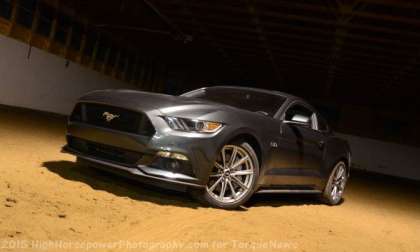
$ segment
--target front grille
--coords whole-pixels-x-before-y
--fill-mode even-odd
[[[70,118],[71,121],[78,121],[93,125],[100,127],[131,133],[149,136],[152,136],[155,132],[154,128],[147,116],[144,113],[131,111],[126,109],[107,105],[90,103],[78,103],[76,106]]]
[[[83,154],[96,157],[105,160],[122,164],[131,166],[134,165],[142,159],[143,155],[144,154],[140,153],[123,149],[86,140],[74,137],[68,136],[68,143],[69,147]]]

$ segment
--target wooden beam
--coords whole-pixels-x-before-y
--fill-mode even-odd
[[[286,14],[281,12],[268,10],[261,10],[261,15],[266,16],[271,18],[269,19],[276,18],[285,20],[298,21],[304,22],[312,25],[322,25],[333,29],[337,26],[339,27],[343,25],[336,22],[336,20],[325,18],[314,17],[309,15],[303,16],[292,14]],[[405,30],[383,26],[379,26],[370,24],[363,24],[349,23],[344,25],[350,29],[357,29],[365,31],[379,32],[384,33],[398,35],[402,35],[413,36],[418,38],[419,34],[410,30]],[[237,18],[231,17],[224,15],[220,15],[209,13],[205,13],[207,14],[203,17],[208,20],[223,21],[227,23],[231,23],[241,21]],[[291,28],[295,28],[299,26],[293,25],[289,25],[283,22],[278,22],[268,21],[267,25],[276,26],[290,26]],[[172,9],[165,9],[165,12],[179,18],[179,12]],[[237,7],[227,7],[227,9],[236,12],[243,12]],[[356,15],[361,16],[365,15],[355,11]],[[403,21],[410,22],[414,19],[405,20]],[[348,10],[344,10],[343,13],[348,13]],[[223,11],[223,7],[217,10]],[[327,8],[320,8],[324,10],[322,11],[327,10]],[[313,31],[317,30],[313,27]],[[192,4],[195,6],[197,4]],[[293,4],[290,6],[294,6]]]
[[[346,42],[346,46],[351,46],[356,48],[367,49],[380,50],[385,52],[389,52],[391,48],[393,52],[389,53],[400,52],[404,52],[411,53],[411,49],[406,47],[415,48],[420,46],[415,43],[404,42],[400,42],[400,45],[396,40],[386,39],[371,39],[365,36],[357,35],[356,36],[359,39],[363,39],[368,40],[374,42],[369,44],[361,42],[361,43],[352,41],[350,42]],[[298,35],[293,35],[284,33],[282,36],[285,39],[289,39],[299,41],[306,41],[312,44],[316,43],[321,45],[330,46],[335,42],[329,39],[320,38],[316,38],[312,36]],[[208,23],[204,23],[203,25],[213,28],[221,29],[231,31],[239,31],[248,33],[255,34],[254,30],[247,28],[229,25],[220,25]],[[225,35],[220,35],[221,37],[226,36],[236,37],[236,40],[249,38],[256,37],[256,35],[251,36],[250,34],[249,36],[239,33],[234,34],[236,35],[229,35],[229,33],[223,34]],[[339,43],[345,38],[350,37],[349,33],[339,33],[336,37],[340,38]],[[384,49],[384,45],[389,45],[390,47]],[[270,40],[275,44],[276,40],[272,39]],[[401,47],[395,47],[395,45],[399,45]]]
[[[356,10],[356,11],[349,9],[342,9],[341,12],[342,14],[355,16],[378,20],[383,20],[403,23],[410,24],[415,24],[420,26],[420,20],[417,19],[378,13],[360,11]],[[308,11],[324,13],[328,14],[331,10],[328,6],[306,3],[301,3],[286,1],[276,1],[273,3],[273,8],[291,8]],[[246,11],[236,5],[232,5],[226,4],[220,5],[211,3],[201,2],[193,2],[191,5],[207,9],[210,9],[222,11],[229,11],[238,13]],[[262,15],[266,15],[274,17],[285,16],[291,18],[296,18],[300,20],[307,20],[318,21],[322,22],[326,20],[324,20],[311,17],[301,16],[290,14],[283,13],[276,11],[266,9],[268,10],[261,10]],[[420,4],[416,4],[408,2],[400,1],[392,3],[391,0],[367,0],[363,1],[358,1],[363,5],[376,1],[376,3],[386,3],[395,7],[403,6],[407,8],[420,8]],[[329,22],[324,22],[325,25]]]
[[[282,74],[278,66],[274,57],[273,52],[271,48],[270,42],[267,38],[264,32],[264,29],[262,25],[260,20],[259,15],[255,7],[255,2],[248,0],[247,3],[248,10],[251,16],[260,42],[263,46],[271,64],[273,69],[275,78],[281,83],[283,83],[283,79]]]
[[[289,29],[289,31],[302,31],[302,33],[313,33],[312,35],[306,37],[314,37],[314,36],[323,38],[333,36],[344,38],[349,38],[357,40],[367,41],[377,43],[411,47],[418,47],[420,43],[411,43],[407,41],[402,40],[397,37],[382,36],[375,33],[367,35],[363,35],[352,32],[340,33],[335,33],[335,31],[331,29],[330,31],[324,29],[311,27],[305,27],[294,25],[289,25],[278,22],[268,22],[262,20],[261,23],[264,27],[269,27],[271,26],[276,28],[280,27],[283,29]],[[253,33],[252,29],[241,26],[230,25],[209,23],[204,24],[208,26],[220,29],[226,29],[244,32],[249,33]],[[390,33],[401,36],[410,36],[420,41],[420,33],[412,32],[402,32],[399,30],[393,30],[385,29],[380,27],[374,30],[380,32],[385,32],[396,31]],[[264,32],[271,37],[276,35],[280,37],[291,32],[279,31],[270,31],[270,29],[266,29]],[[348,30],[355,27],[351,24],[337,23],[337,29],[344,28]],[[185,23],[185,20],[179,20],[180,23]],[[355,25],[356,29],[361,27],[359,25]]]
[[[386,52],[387,54],[378,53],[377,51],[373,50],[368,51],[364,52],[362,51],[358,52],[359,47],[353,50],[351,46],[349,49],[347,44],[345,49],[342,53],[342,57],[346,59],[353,59],[361,62],[362,63],[366,61],[375,62],[394,64],[403,61],[403,59],[410,56],[412,52],[407,52],[404,54],[396,53],[391,50]],[[324,58],[328,56],[328,51],[318,48],[310,46],[306,46],[305,50],[299,49],[306,45],[295,45],[296,47],[286,43],[278,44],[276,42],[277,47],[272,47],[273,52],[277,52],[288,53],[295,55],[300,55],[311,56],[320,58]],[[256,43],[249,43],[239,42],[235,40],[220,40],[219,38],[220,45],[229,50],[233,52],[231,53],[237,52],[252,53],[254,54],[261,53],[258,55],[263,56],[264,52],[264,48],[260,45]]]
[[[380,53],[395,56],[408,56],[412,54],[412,49],[408,48],[386,47],[376,44],[375,45],[369,44],[362,44],[351,42],[346,42],[345,47],[353,49],[356,53],[361,49],[368,51],[372,51],[372,54]],[[280,49],[284,46],[289,47],[294,46],[297,44],[301,47],[305,48],[305,50],[314,50],[323,51],[322,48],[326,48],[332,45],[332,41],[324,40],[324,43],[316,43],[315,41],[311,41],[312,43],[304,45],[305,40],[302,39],[300,40],[296,38],[296,43],[294,40],[293,45],[289,42],[278,40],[272,40],[272,49],[275,50],[278,48]],[[247,47],[251,46],[256,47],[254,39],[250,40],[246,36],[243,36],[237,33],[236,38],[226,38],[228,36],[220,37],[216,40],[222,44],[237,45],[237,47]],[[249,40],[249,44],[243,42],[248,40]],[[315,43],[318,45],[314,47]]]
[[[156,5],[153,0],[143,0],[144,3],[160,18],[173,30],[180,39],[181,40],[185,43],[189,42],[193,39],[192,38],[191,36],[186,34],[180,29],[178,25],[162,12]]]
[[[410,70],[411,71],[416,68],[416,64],[419,62],[420,56],[420,50],[419,50],[407,60],[405,64],[397,65],[399,66],[393,73],[393,78],[387,83],[389,86],[393,86],[395,85],[402,79],[406,76],[410,74]]]
[[[397,16],[385,14],[376,13],[372,12],[358,11],[351,12],[347,10],[343,11],[348,14],[350,14],[350,13],[356,17],[366,18],[367,19],[371,19],[390,22],[389,21],[397,23],[405,24],[410,25],[420,26],[420,20],[416,18],[410,18],[401,16]]]
[[[241,73],[242,72],[239,65],[233,61],[231,57],[228,54],[226,50],[222,47],[220,45],[211,33],[193,14],[191,10],[191,1],[187,2],[186,0],[180,3],[184,14],[189,17],[192,24],[199,29],[199,33],[203,34],[205,38],[209,41],[211,46],[217,50],[227,63],[227,64],[231,66],[233,71]]]
[[[366,3],[392,7],[403,8],[410,10],[415,9],[420,10],[420,3],[416,0],[361,0]]]
[[[336,28],[335,35],[335,42],[331,49],[331,53],[329,59],[329,66],[325,89],[325,95],[329,97],[333,84],[334,86],[334,77],[337,63],[340,59],[342,49],[345,42],[345,36],[347,36],[348,32],[346,25],[350,23],[353,18],[353,11],[359,8],[364,8],[367,6],[363,4],[361,6],[359,0],[355,0],[351,5],[345,5],[338,1],[338,9],[335,11],[338,17],[337,22],[341,26]]]

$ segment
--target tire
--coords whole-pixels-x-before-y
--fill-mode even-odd
[[[226,209],[236,209],[245,203],[254,193],[259,175],[259,162],[256,154],[253,148],[247,143],[243,141],[239,141],[225,145],[220,151],[209,178],[208,184],[204,190],[190,190],[192,196],[202,203],[212,207]],[[225,158],[223,163],[223,152]],[[232,160],[232,155],[235,158]]]
[[[338,161],[334,167],[330,175],[327,183],[324,189],[324,191],[320,199],[325,203],[329,205],[339,205],[342,201],[343,195],[345,187],[348,177],[348,167],[344,161]]]

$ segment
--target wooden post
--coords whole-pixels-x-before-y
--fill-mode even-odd
[[[107,49],[105,53],[104,59],[103,63],[101,67],[101,73],[105,73],[106,71],[106,67],[109,61],[110,54],[111,52],[112,46],[110,45]]]
[[[127,74],[129,62],[129,57],[126,57],[124,62],[124,66],[123,71],[121,76],[123,77],[121,79],[124,81],[126,81],[127,77]]]
[[[82,35],[81,39],[80,46],[77,57],[77,61],[78,63],[82,63],[83,58],[83,54],[86,47],[87,35],[87,23],[88,22],[84,21],[84,31],[82,31]]]
[[[162,71],[161,65],[158,63],[156,63],[154,69],[154,79],[152,81],[152,91],[154,92],[158,92],[159,88],[161,75]]]
[[[17,13],[18,9],[17,0],[12,0],[11,3],[12,10],[11,11],[10,23],[9,28],[7,32],[7,35],[10,36],[16,23]]]
[[[167,65],[163,64],[162,64],[160,73],[160,77],[159,79],[157,92],[163,92],[165,88],[164,89],[167,77]]]
[[[99,33],[97,39],[95,42],[95,43],[92,54],[89,65],[92,68],[94,68],[94,66],[96,59],[97,54],[99,47],[99,42],[101,37]]]
[[[137,76],[137,73],[139,61],[139,56],[137,51],[135,54],[135,56],[134,65],[132,69],[130,83],[135,85]]]
[[[147,79],[147,71],[149,67],[149,60],[147,59],[145,59],[143,64],[142,67],[140,78],[139,78],[141,83],[141,87],[143,90],[147,90],[147,84],[148,86]]]
[[[55,35],[57,30],[58,22],[58,18],[57,13],[54,17],[53,21],[52,21],[50,33],[48,39],[48,49],[50,49],[52,44],[54,40]]]
[[[149,90],[149,91],[153,89],[153,80],[155,68],[153,60],[150,60],[150,66],[148,70],[149,70],[147,74],[147,90]]]
[[[65,45],[64,52],[65,58],[68,59],[68,52],[71,42],[73,34],[73,26],[71,25],[68,29]]]
[[[28,41],[28,42],[31,47],[32,42],[33,34],[36,33],[36,29],[38,28],[40,16],[39,9],[39,2],[36,2],[35,10],[34,15],[33,21],[32,23],[31,32]]]
[[[141,89],[142,89],[141,87],[142,83],[141,79],[142,71],[144,63],[143,57],[140,57],[139,63],[137,69],[136,77],[135,81],[135,85]]]
[[[120,49],[117,53],[115,63],[112,70],[111,76],[114,78],[118,77],[117,76],[119,63],[121,55],[121,51]]]

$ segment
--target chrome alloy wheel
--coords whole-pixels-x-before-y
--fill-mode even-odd
[[[225,145],[222,149],[217,160],[214,164],[213,170],[206,188],[209,195],[215,200],[222,203],[234,203],[240,201],[252,188],[254,178],[255,170],[254,164],[248,152],[242,147],[234,145]]]
[[[343,162],[339,162],[341,163],[338,163],[334,173],[331,188],[330,195],[331,193],[331,199],[335,202],[337,202],[341,200],[347,180],[347,176],[345,164]]]

